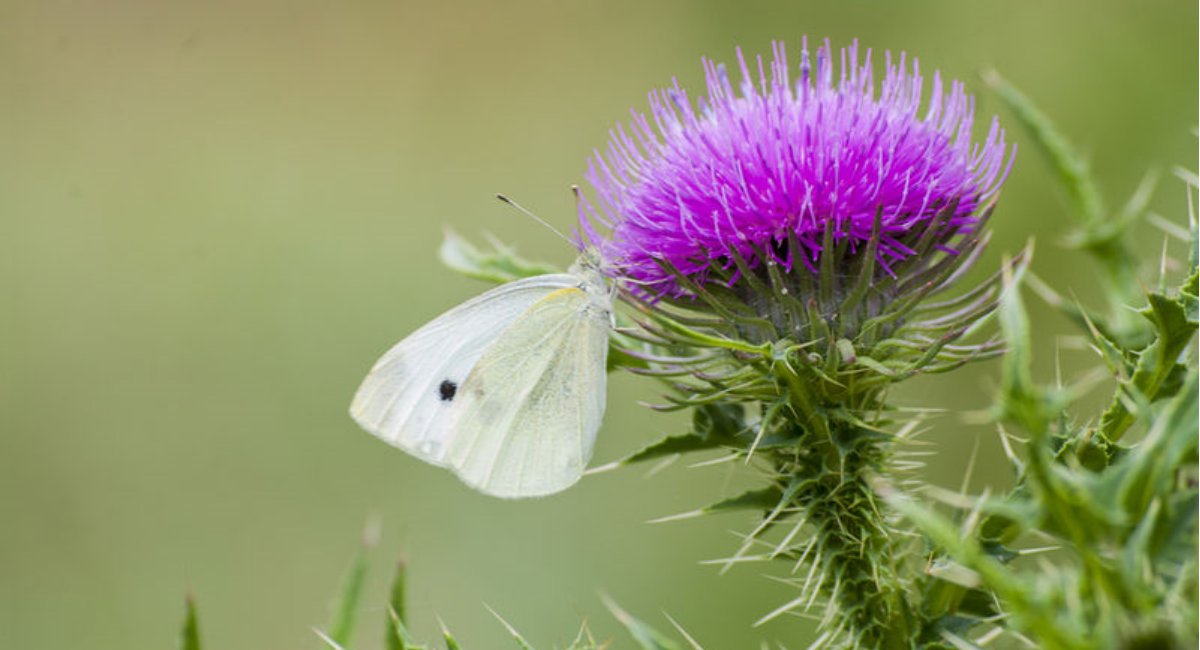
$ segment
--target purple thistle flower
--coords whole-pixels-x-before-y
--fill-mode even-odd
[[[816,51],[815,66],[810,62],[806,43],[794,83],[782,43],[773,43],[773,58],[767,66],[760,55],[753,70],[738,49],[742,81],[736,92],[723,65],[704,59],[708,97],[698,100],[699,111],[679,84],[650,93],[651,121],[635,111],[631,127],[616,126],[605,153],[593,152],[586,177],[598,193],[601,210],[581,201],[581,220],[585,237],[599,247],[606,262],[650,296],[688,296],[673,274],[678,271],[702,287],[715,266],[731,271],[732,283],[741,276],[732,259],[737,255],[754,269],[769,256],[791,273],[800,264],[816,272],[827,227],[833,227],[833,240],[854,251],[867,247],[877,213],[882,225],[875,258],[884,272],[915,253],[906,242],[933,222],[948,233],[970,231],[976,222],[976,210],[995,197],[1013,161],[995,117],[982,144],[971,142],[975,100],[954,80],[947,93],[935,71],[927,109],[920,116],[923,82],[916,60],[885,54],[885,75],[877,96],[869,49],[860,65],[857,42],[844,49],[836,73],[828,41]],[[597,222],[612,229],[608,239],[596,232]],[[933,217],[949,207],[954,211],[943,221]],[[937,246],[946,253],[956,252],[942,240]]]

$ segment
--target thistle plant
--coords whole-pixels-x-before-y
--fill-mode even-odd
[[[796,592],[758,622],[805,612],[820,622],[815,647],[976,649],[992,643],[1071,650],[1194,647],[1197,639],[1197,230],[1194,214],[1186,229],[1159,219],[1188,249],[1179,274],[1165,251],[1155,280],[1148,280],[1129,243],[1150,194],[1144,187],[1121,213],[1108,213],[1082,161],[1033,104],[993,73],[987,80],[1031,135],[1060,181],[1080,227],[1071,242],[1097,265],[1109,304],[1095,310],[1065,297],[1033,273],[1030,245],[972,283],[966,281],[990,240],[988,225],[1016,152],[994,116],[976,138],[974,100],[958,81],[924,80],[915,59],[885,55],[878,84],[871,53],[824,43],[792,64],[779,43],[768,58],[738,55],[736,74],[706,59],[706,94],[695,99],[678,84],[650,94],[650,112],[614,129],[607,147],[592,154],[585,176],[591,191],[578,191],[580,248],[597,249],[620,303],[608,364],[660,382],[663,400],[652,409],[691,413],[690,429],[648,444],[613,467],[704,451],[755,474],[757,487],[680,516],[745,511],[753,517],[739,544],[723,552],[722,566],[762,562]],[[897,382],[1003,356],[993,420],[1015,474],[1007,494],[950,493],[924,484],[905,447],[928,424],[922,411],[893,404],[888,393]],[[1098,382],[1044,383],[1032,375],[1030,329],[1020,296],[1023,286],[1075,320],[1115,387],[1102,414],[1079,413],[1074,400]],[[449,234],[441,258],[459,272],[499,282],[553,271],[522,260],[506,247],[487,253]],[[351,569],[324,640],[333,648],[349,648],[366,565],[362,555]],[[404,623],[402,565],[389,600],[386,648],[417,648]],[[610,603],[639,648],[678,648],[674,641]],[[195,614],[189,603],[184,647],[199,647]],[[584,628],[572,648],[601,647]],[[531,644],[504,622],[522,649]]]
[[[694,408],[694,431],[650,446],[628,460],[720,447],[730,462],[752,463],[761,472],[764,486],[705,509],[754,508],[765,513],[727,563],[761,559],[792,568],[800,594],[765,618],[822,603],[822,640],[866,648],[907,648],[928,640],[936,623],[919,609],[903,559],[908,539],[879,497],[877,484],[895,474],[895,446],[911,429],[897,428],[897,411],[885,400],[891,385],[919,374],[943,372],[1001,353],[1002,341],[977,332],[999,303],[1001,273],[968,289],[958,286],[989,240],[986,225],[1013,154],[996,119],[983,142],[972,141],[973,99],[957,81],[946,87],[935,73],[927,106],[922,101],[923,81],[916,60],[887,57],[877,95],[869,51],[861,62],[856,44],[840,51],[840,67],[828,42],[811,55],[804,50],[795,80],[782,45],[752,67],[739,52],[740,82],[736,90],[723,64],[705,62],[708,96],[695,104],[679,86],[650,95],[654,125],[639,114],[630,130],[616,129],[606,152],[593,155],[587,176],[597,191],[598,209],[583,201],[583,229],[614,267],[637,326],[621,331],[635,372],[665,379],[672,389],[661,409]],[[1005,270],[1019,275],[1028,257],[1022,252]]]

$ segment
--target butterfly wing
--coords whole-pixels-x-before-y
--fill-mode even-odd
[[[602,288],[571,286],[546,295],[511,324],[482,355],[461,386],[451,415],[453,432],[447,444],[445,461],[466,483],[487,494],[508,498],[538,496],[559,492],[578,481],[589,460],[605,406],[606,360],[612,307]]]
[[[350,409],[351,415],[365,430],[421,459],[436,465],[445,465],[446,442],[452,436],[451,413],[459,389],[486,350],[506,329],[540,300],[560,289],[575,286],[580,282],[575,275],[553,274],[514,281],[488,291],[441,315],[398,343],[378,360],[356,393]]]

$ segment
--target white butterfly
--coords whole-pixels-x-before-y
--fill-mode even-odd
[[[488,495],[509,498],[541,496],[564,490],[580,478],[589,460],[605,407],[606,367],[609,332],[612,326],[612,300],[592,253],[584,253],[566,274],[548,274],[509,282],[468,301],[439,316],[394,346],[375,364],[354,397],[349,413],[365,430],[426,462],[451,469],[468,485]]]

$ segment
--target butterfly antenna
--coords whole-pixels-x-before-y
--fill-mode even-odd
[[[496,198],[513,207],[527,216],[533,219],[550,230],[569,244],[574,247],[575,243],[547,222],[505,195],[497,193]]]

